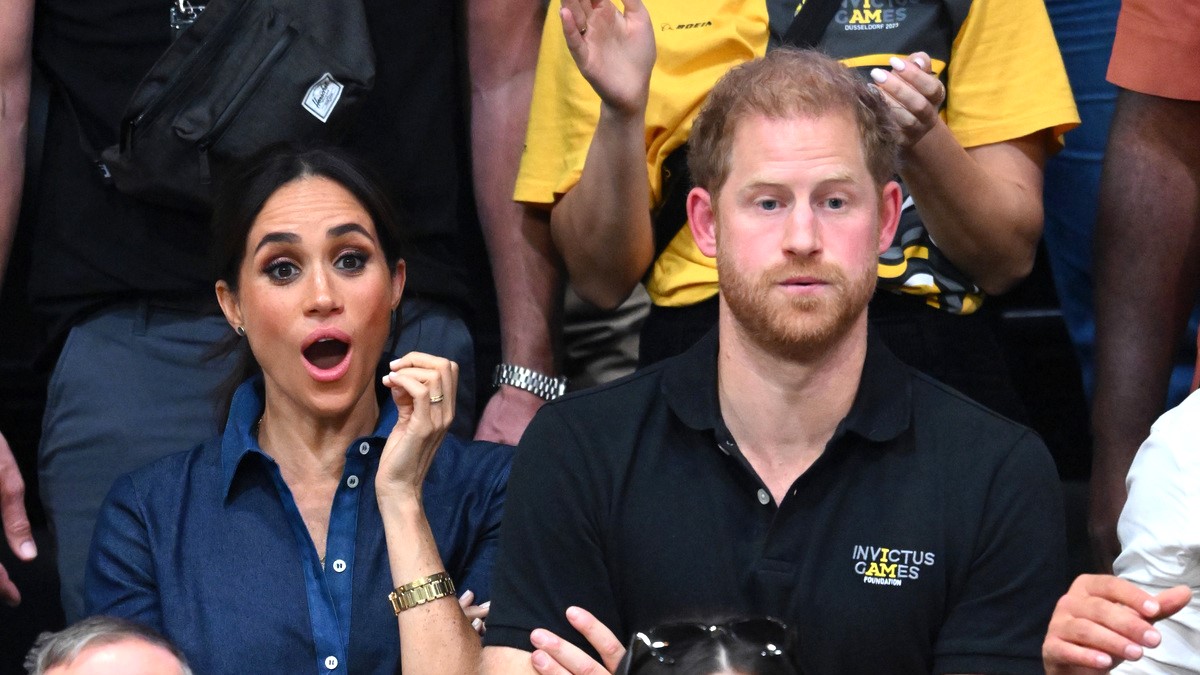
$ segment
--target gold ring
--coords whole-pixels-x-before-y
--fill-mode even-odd
[[[438,395],[430,397],[430,403],[435,404],[440,403],[444,398],[444,394],[438,394]]]

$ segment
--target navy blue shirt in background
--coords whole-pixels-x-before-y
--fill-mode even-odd
[[[224,434],[190,451],[169,456],[118,479],[105,501],[95,532],[85,580],[87,613],[126,617],[160,630],[181,648],[196,673],[395,673],[399,663],[398,625],[387,597],[393,586],[374,483],[379,455],[398,414],[389,396],[381,396],[379,424],[373,435],[355,440],[347,449],[344,473],[331,509],[324,568],[276,463],[258,447],[254,426],[264,410],[261,378],[245,382],[235,394]],[[486,601],[512,452],[510,447],[446,437],[433,462],[424,485],[424,507],[443,561],[460,592],[474,590],[478,602]]]

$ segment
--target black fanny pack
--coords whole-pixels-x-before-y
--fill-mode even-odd
[[[99,165],[121,192],[152,202],[198,210],[210,209],[213,184],[231,165],[274,143],[308,144],[336,139],[345,129],[373,86],[375,73],[374,55],[361,0],[211,0],[207,6],[196,8],[182,0],[172,10],[172,29],[188,24],[140,83],[127,107],[118,144],[103,151]]]

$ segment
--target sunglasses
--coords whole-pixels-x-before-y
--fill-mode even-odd
[[[788,672],[801,673],[798,663],[798,640],[794,631],[781,621],[771,618],[754,618],[733,621],[721,624],[683,623],[664,624],[644,632],[639,632],[631,639],[623,666],[618,672],[622,675],[633,675],[671,669],[684,656],[695,650],[704,648],[710,641],[722,641],[728,644],[739,644],[758,654],[757,658],[774,660]]]

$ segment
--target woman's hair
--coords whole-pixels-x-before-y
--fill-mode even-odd
[[[327,147],[305,148],[283,145],[268,148],[246,160],[223,181],[217,190],[211,224],[213,238],[212,253],[212,268],[216,279],[224,281],[235,294],[239,288],[239,273],[244,261],[248,236],[265,202],[283,186],[304,178],[326,178],[345,188],[371,217],[388,268],[394,275],[397,263],[403,259],[406,246],[398,214],[373,170],[355,156],[343,150]],[[220,358],[232,355],[237,362],[233,372],[218,390],[216,413],[219,427],[224,426],[235,389],[247,378],[259,372],[259,367],[245,341],[231,331],[214,349],[210,358]]]

